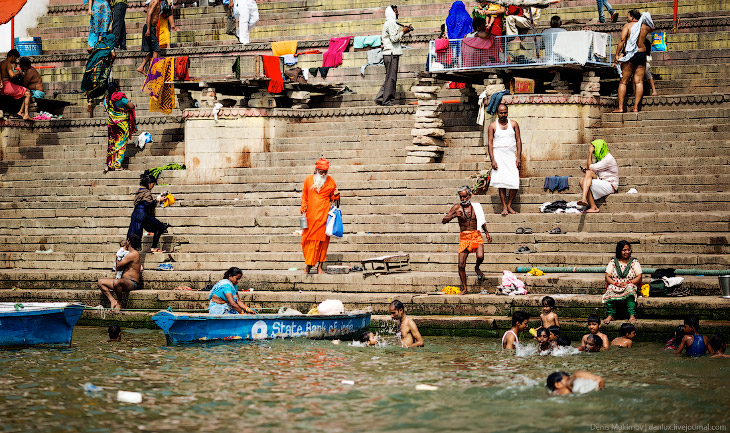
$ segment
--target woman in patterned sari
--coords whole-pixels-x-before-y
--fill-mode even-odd
[[[98,41],[106,35],[112,18],[111,9],[108,0],[85,0],[83,6],[88,5],[88,12],[90,16],[90,25],[88,37],[89,52],[96,45]]]
[[[108,114],[108,132],[107,171],[122,170],[121,166],[129,139],[131,134],[137,131],[136,125],[135,106],[131,101],[129,101],[124,93],[120,91],[118,85],[114,82],[110,82],[108,88],[108,92],[103,104]]]
[[[642,272],[640,264],[636,259],[631,257],[631,246],[627,241],[623,240],[617,243],[616,250],[616,257],[611,259],[606,269],[605,280],[607,284],[605,293],[602,298],[604,305],[605,303],[608,315],[604,321],[607,324],[611,322],[616,314],[618,305],[625,300],[626,307],[629,317],[629,322],[635,322],[637,290],[637,285],[640,285],[642,280]]]

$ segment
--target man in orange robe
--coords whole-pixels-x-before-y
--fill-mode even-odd
[[[329,236],[325,235],[327,218],[332,201],[339,200],[340,195],[335,182],[327,173],[329,169],[329,163],[326,159],[322,158],[316,162],[314,174],[307,176],[304,183],[301,200],[301,214],[306,215],[308,227],[302,230],[301,243],[306,265],[304,274],[308,274],[313,266],[318,263],[317,272],[324,275],[323,264],[326,260],[327,251],[329,243]]]

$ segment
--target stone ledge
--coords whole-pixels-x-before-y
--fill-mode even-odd
[[[11,119],[0,120],[0,128],[5,127],[11,127],[32,129],[37,128],[50,128],[54,129],[58,128],[69,127],[100,126],[106,126],[107,122],[106,116],[99,116],[101,117],[76,119],[61,119],[47,120],[27,121]],[[182,126],[183,122],[183,118],[178,116],[152,116],[148,117],[137,117],[137,125],[147,125],[177,123]]]
[[[277,108],[273,109],[255,108],[222,108],[219,113],[219,118],[258,117],[308,118],[329,117],[343,117],[352,116],[377,115],[414,114],[417,106],[411,105],[385,107],[380,106],[364,107],[339,108],[303,109],[295,109]],[[201,118],[213,118],[212,109],[184,109],[182,116],[183,119]]]
[[[617,104],[617,97],[602,97],[575,95],[526,94],[519,94],[515,95],[505,95],[502,100],[509,104],[577,104],[590,105],[613,106]],[[665,106],[691,104],[693,105],[702,104],[717,104],[730,102],[730,94],[720,93],[714,94],[684,95],[652,96],[645,96],[642,101],[642,105],[647,106]]]

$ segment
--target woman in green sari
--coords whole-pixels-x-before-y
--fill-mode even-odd
[[[121,170],[127,143],[129,142],[130,135],[137,131],[136,126],[135,105],[127,99],[126,95],[120,91],[118,85],[113,81],[109,83],[107,95],[102,103],[108,114],[108,140],[107,163],[106,171]]]
[[[642,280],[642,272],[640,264],[636,259],[631,257],[631,246],[627,241],[623,240],[617,243],[616,250],[616,257],[611,259],[607,266],[605,276],[605,280],[607,284],[605,292],[602,298],[604,305],[605,303],[608,315],[604,321],[607,324],[612,321],[617,313],[618,305],[625,301],[626,307],[629,317],[629,322],[635,322],[637,290],[637,285],[640,285]]]

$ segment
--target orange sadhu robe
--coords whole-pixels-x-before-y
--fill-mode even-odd
[[[320,191],[313,189],[314,175],[310,175],[305,179],[301,199],[301,212],[306,212],[308,229],[303,229],[301,243],[306,265],[313,266],[317,263],[326,261],[327,250],[329,243],[329,237],[325,234],[328,214],[332,201],[338,199],[339,195],[335,196],[334,192],[337,188],[335,181],[329,176]]]

